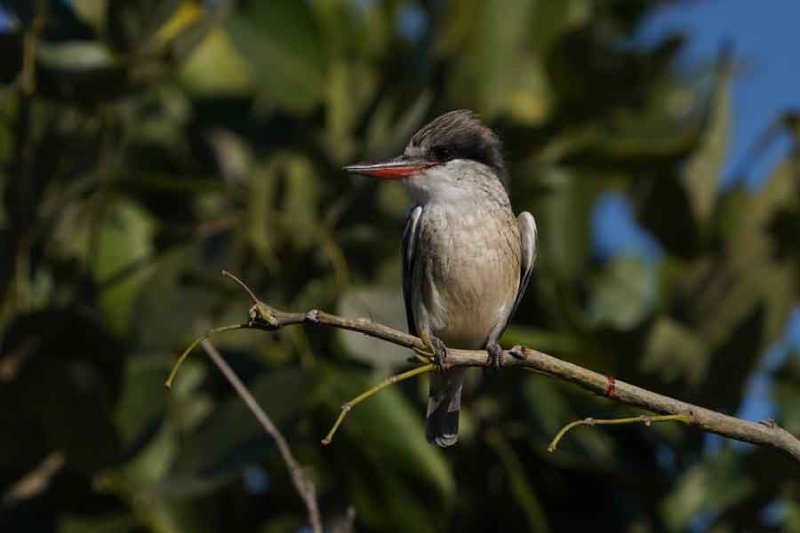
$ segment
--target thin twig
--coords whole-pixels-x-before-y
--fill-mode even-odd
[[[315,487],[311,479],[307,477],[306,473],[294,457],[284,437],[269,417],[258,404],[255,399],[210,341],[203,339],[201,343],[202,348],[239,395],[268,434],[275,440],[282,458],[290,473],[292,481],[306,507],[311,528],[314,533],[322,533],[323,529],[317,502]]]
[[[641,415],[633,417],[609,419],[603,419],[587,418],[571,422],[562,428],[556,435],[548,446],[548,452],[555,452],[559,443],[568,432],[576,427],[584,425],[594,426],[595,425],[619,425],[626,424],[643,423],[648,426],[655,422],[679,421],[690,425],[693,421],[693,415],[665,415],[655,416]]]
[[[429,363],[396,375],[390,376],[375,386],[363,392],[351,400],[343,404],[339,415],[328,434],[320,441],[324,445],[330,444],[334,435],[346,416],[352,408],[364,401],[373,395],[392,385],[424,373],[430,372],[434,370],[434,364]]]
[[[175,362],[164,384],[167,389],[171,389],[174,380],[180,367],[193,350],[202,342],[217,333],[240,329],[248,329],[248,323],[243,324],[235,324],[214,328],[209,330],[190,344]]]
[[[238,277],[232,273],[226,270],[222,270],[222,275],[232,280],[236,283],[247,293],[251,300],[254,305],[258,305],[259,300],[254,293],[247,284],[246,284]]]

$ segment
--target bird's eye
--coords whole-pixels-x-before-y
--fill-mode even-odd
[[[449,148],[445,146],[436,146],[432,148],[432,152],[436,159],[440,161],[445,161],[453,159],[453,151]]]

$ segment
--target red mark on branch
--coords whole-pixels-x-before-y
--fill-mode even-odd
[[[606,392],[606,395],[610,398],[614,398],[616,394],[616,384],[615,379],[613,376],[609,375],[608,377],[607,375],[608,384]]]

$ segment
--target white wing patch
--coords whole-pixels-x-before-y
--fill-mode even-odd
[[[513,314],[523,297],[530,280],[536,258],[537,249],[537,227],[534,217],[528,212],[521,212],[517,218],[519,229],[521,249],[520,280],[519,286],[511,314]]]

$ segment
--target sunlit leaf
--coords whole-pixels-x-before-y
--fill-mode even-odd
[[[102,215],[102,225],[96,235],[97,251],[93,265],[96,278],[107,287],[103,292],[101,302],[115,330],[122,332],[130,326],[136,303],[135,298],[146,279],[147,270],[141,268],[143,262],[148,260],[153,250],[154,220],[136,204],[124,202],[115,202]]]
[[[169,19],[159,28],[153,37],[153,41],[158,45],[163,45],[171,41],[203,18],[205,11],[201,4],[191,1],[184,1],[171,15]]]
[[[76,14],[85,22],[95,28],[102,28],[106,22],[106,15],[108,7],[108,0],[72,0],[71,5]]]
[[[719,66],[714,88],[712,92],[703,133],[699,145],[688,160],[681,177],[688,194],[693,213],[699,227],[706,231],[715,207],[718,187],[726,156],[727,141],[730,129],[731,101],[731,86],[732,68],[727,64],[728,59],[723,58],[724,63]]]
[[[187,89],[194,95],[240,95],[252,92],[254,85],[252,70],[250,64],[244,61],[232,43],[230,37],[223,29],[215,28],[207,36],[196,48],[182,65],[180,73],[181,80],[187,85]]]

